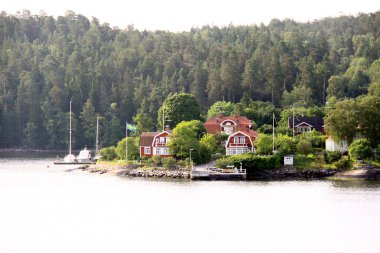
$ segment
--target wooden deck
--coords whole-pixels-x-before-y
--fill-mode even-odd
[[[199,170],[200,169],[195,169],[193,168],[190,172],[190,179],[195,180],[245,180],[247,175],[246,170],[244,169],[238,169],[232,170],[228,169],[226,170],[214,168],[210,168]]]

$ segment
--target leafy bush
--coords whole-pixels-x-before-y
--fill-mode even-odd
[[[310,142],[306,140],[300,140],[298,144],[296,146],[298,153],[305,155],[310,153],[312,149],[312,145],[311,142]]]
[[[157,155],[153,155],[155,156],[151,156],[153,157],[151,158],[154,165],[157,166],[161,164],[161,157]]]
[[[272,153],[273,145],[273,141],[271,136],[263,134],[259,134],[258,138],[255,142],[256,150],[257,153],[263,155],[267,155]]]
[[[325,151],[324,154],[324,159],[326,163],[330,164],[337,161],[342,158],[342,153],[338,151]]]
[[[346,159],[343,157],[338,161],[333,164],[337,167],[335,168],[342,169],[349,169],[351,166],[351,162],[347,159]]]
[[[102,148],[100,152],[100,153],[102,160],[110,161],[114,160],[117,156],[116,153],[115,148],[116,147],[112,146],[107,148]]]
[[[177,166],[180,168],[186,168],[188,164],[185,160],[180,160],[178,161],[177,162]]]
[[[275,141],[277,149],[279,152],[279,153],[283,155],[294,154],[296,150],[296,141],[292,138],[286,135],[278,135]]]
[[[359,159],[367,159],[371,157],[372,157],[372,150],[370,144],[370,142],[366,139],[358,139],[351,143],[351,144],[349,147],[349,155],[354,158],[358,160]]]
[[[176,166],[176,159],[175,159],[172,157],[165,157],[167,158],[162,158],[161,161],[164,168],[169,169],[174,169]]]
[[[229,165],[233,165],[237,167],[240,167],[240,161],[242,164],[243,168],[247,169],[248,174],[249,173],[258,170],[265,170],[279,168],[281,163],[281,157],[276,155],[274,156],[257,156],[251,153],[241,155],[237,155],[221,158],[217,160],[216,161],[216,166],[220,168],[224,168]]]

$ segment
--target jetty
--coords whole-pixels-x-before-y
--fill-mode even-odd
[[[227,166],[227,168],[223,169],[214,167],[200,168],[193,167],[190,172],[190,179],[193,180],[245,180],[247,177],[246,169],[243,169],[240,165],[240,168],[239,168],[232,166]]]

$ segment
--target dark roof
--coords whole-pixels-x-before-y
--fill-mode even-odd
[[[324,125],[324,121],[322,117],[317,117],[299,116],[295,116],[294,119],[294,125],[296,126],[302,123],[306,123],[312,126],[312,128],[317,130],[318,131],[323,133],[324,131],[323,127]],[[288,124],[289,128],[293,128],[293,117],[289,117]]]
[[[139,146],[151,146],[153,142],[154,137],[162,132],[144,132],[140,135]]]

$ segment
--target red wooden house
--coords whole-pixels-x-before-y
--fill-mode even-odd
[[[161,132],[143,132],[140,136],[140,140],[139,144],[140,148],[140,157],[150,157],[154,155],[158,155],[162,157],[167,157],[172,156],[172,154],[170,154],[169,148],[165,145],[170,141],[170,135],[171,135],[169,131],[165,131]]]
[[[226,151],[226,155],[235,155],[242,154],[250,152],[254,152],[254,146],[253,142],[258,136],[257,132],[256,132],[252,130],[250,131],[239,131],[234,133],[229,136],[227,140],[225,145]]]
[[[247,117],[243,116],[223,116],[220,112],[217,117],[212,117],[203,124],[208,134],[219,134],[224,133],[229,136],[225,144],[226,152],[227,155],[241,154],[254,151],[254,147],[253,142],[258,136],[257,132],[253,131],[252,126],[252,122]]]

